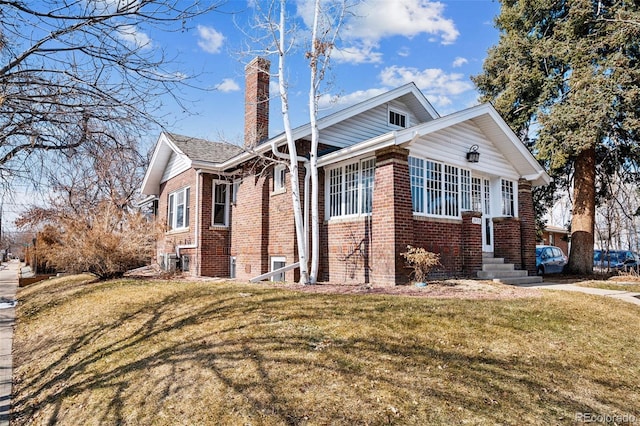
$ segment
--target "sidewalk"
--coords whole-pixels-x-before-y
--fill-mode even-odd
[[[15,299],[18,286],[18,272],[21,264],[17,261],[11,261],[0,266],[0,426],[9,425],[11,402],[12,380],[12,352],[13,330],[15,315]]]
[[[530,285],[524,285],[521,287],[555,290],[575,291],[590,294],[611,297],[633,304],[640,305],[640,293],[635,292],[612,290],[596,288],[584,287],[572,284],[565,284],[550,282],[541,283]]]

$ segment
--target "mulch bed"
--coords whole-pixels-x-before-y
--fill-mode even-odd
[[[501,300],[531,297],[541,297],[542,291],[535,289],[507,285],[486,280],[460,279],[429,281],[426,286],[420,287],[413,285],[403,285],[379,287],[367,284],[319,283],[315,285],[305,285],[294,283],[264,281],[253,285],[265,286],[302,292],[326,294],[391,295],[415,297],[445,298],[495,300]],[[167,274],[155,267],[146,267],[131,272],[128,276],[146,279],[156,279],[190,281],[200,281],[215,282],[234,281],[224,278],[194,277],[177,274]],[[235,281],[241,283],[247,281]]]

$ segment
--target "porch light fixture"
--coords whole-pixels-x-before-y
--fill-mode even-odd
[[[478,151],[479,146],[475,144],[470,147],[468,152],[466,154],[466,158],[468,162],[475,163],[479,162],[480,153]]]

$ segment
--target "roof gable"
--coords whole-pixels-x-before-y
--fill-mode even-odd
[[[319,161],[320,167],[347,159],[365,155],[387,146],[402,145],[431,158],[444,160],[455,165],[474,168],[480,172],[492,172],[498,175],[508,173],[530,180],[536,185],[544,185],[550,183],[550,178],[543,168],[490,104],[483,104],[423,123],[403,130],[393,131],[325,155]],[[481,161],[473,165],[466,161],[466,154],[473,144],[480,144]]]
[[[223,163],[243,152],[242,148],[227,143],[213,142],[202,139],[185,136],[167,132],[162,132],[155,147],[142,184],[141,193],[147,195],[157,195],[161,183],[189,169],[196,163],[214,164]]]

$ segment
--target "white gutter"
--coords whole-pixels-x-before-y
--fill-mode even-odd
[[[297,156],[296,160],[302,162],[305,169],[303,196],[304,197],[303,216],[304,237],[305,251],[309,256],[309,196],[308,198],[310,182],[310,162],[306,157]],[[276,140],[271,140],[271,150],[275,156],[281,159],[290,159],[290,155],[281,152],[277,150]]]
[[[195,206],[195,221],[194,240],[195,242],[191,244],[179,245],[176,246],[176,254],[179,259],[180,257],[180,249],[197,249],[199,245],[198,242],[199,218],[200,214],[199,202],[200,182],[202,170],[197,168],[196,173],[196,186],[195,193],[196,191]]]

